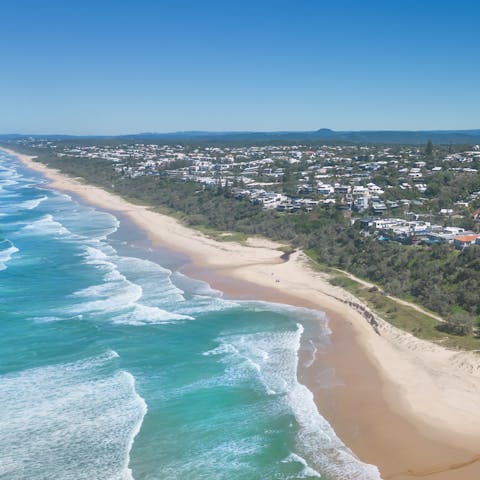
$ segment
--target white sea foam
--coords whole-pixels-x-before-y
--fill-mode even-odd
[[[106,253],[100,249],[92,246],[86,246],[85,251],[83,255],[85,258],[85,263],[95,265],[108,265],[113,268],[115,267],[112,263],[107,261],[108,257]],[[111,251],[108,253],[115,253],[113,247],[102,245],[104,249],[108,249]]]
[[[295,475],[295,478],[309,478],[314,477],[321,478],[321,474],[309,466],[306,460],[302,457],[294,453],[290,453],[288,457],[281,462],[284,463],[299,463],[304,467],[301,473]]]
[[[130,450],[135,436],[138,432],[147,408],[142,398],[137,394],[133,377],[127,372],[120,371],[109,373],[102,370],[116,356],[116,352],[108,352],[102,356],[73,363],[37,368],[0,377],[0,431],[0,477],[15,480],[30,478],[38,480],[91,480],[92,478],[118,480],[133,479],[128,467]]]
[[[44,216],[28,225],[24,226],[19,233],[29,235],[59,235],[64,236],[72,233],[62,225],[62,224],[55,220],[51,214],[48,214]]]
[[[31,210],[37,208],[43,201],[47,200],[48,196],[43,196],[38,198],[24,201],[17,205],[18,208],[23,209]]]
[[[173,276],[176,281],[176,283],[180,283],[181,285],[185,285],[190,293],[201,296],[216,297],[223,297],[224,293],[219,290],[213,288],[206,282],[199,280],[190,278],[177,271],[173,273]]]
[[[94,265],[99,268],[105,271],[102,283],[85,288],[78,291],[73,294],[74,297],[87,299],[81,303],[73,306],[68,310],[73,313],[88,312],[99,312],[104,313],[117,312],[133,306],[142,296],[143,292],[141,286],[131,282],[123,275],[118,271],[117,267],[105,252],[97,248],[86,246],[84,255],[86,264]],[[114,254],[115,250],[112,247],[104,246],[104,249]]]
[[[63,200],[72,201],[72,197],[69,195],[65,193],[59,192],[55,190],[51,190],[55,195],[63,199]]]
[[[203,314],[209,314],[213,312],[218,312],[225,311],[239,307],[239,302],[228,300],[218,297],[195,295],[185,303],[177,306],[177,311],[182,314],[195,316]]]
[[[39,323],[63,322],[69,320],[81,320],[83,317],[83,315],[76,315],[72,317],[60,317],[49,315],[45,315],[47,316],[37,317],[31,317],[30,319],[32,322]]]
[[[4,168],[0,170],[0,194],[4,197],[8,197],[11,191],[11,187],[18,185],[18,181],[21,177],[14,169],[8,168]]]
[[[160,322],[178,319],[191,319],[198,315],[211,313],[215,311],[222,311],[237,307],[239,303],[222,299],[220,293],[208,288],[208,283],[192,281],[194,285],[194,295],[189,295],[187,300],[185,291],[173,282],[174,278],[186,286],[192,287],[191,283],[187,282],[187,277],[165,268],[151,261],[134,257],[118,256],[114,250],[110,250],[105,255],[103,247],[101,252],[94,253],[91,249],[90,261],[100,265],[105,265],[105,262],[113,262],[122,275],[130,281],[142,287],[141,307],[151,307],[158,310],[138,309],[134,313],[134,317],[146,312],[147,318],[152,314]],[[113,270],[109,277],[105,277],[106,281],[113,278],[117,275]],[[202,295],[198,294],[199,290],[205,293]]]
[[[339,480],[379,480],[380,476],[377,467],[362,462],[341,442],[328,422],[318,413],[311,391],[297,381],[298,352],[301,338],[304,328],[298,323],[296,331],[286,332],[276,332],[228,335],[219,338],[219,346],[203,354],[206,355],[222,355],[227,366],[226,375],[235,382],[243,381],[253,374],[257,377],[268,395],[273,395],[288,405],[300,428],[296,440],[296,454],[305,460],[305,467]]]
[[[73,313],[88,312],[95,312],[108,313],[117,312],[133,306],[142,297],[142,288],[138,285],[132,283],[125,279],[123,280],[105,283],[89,287],[74,293],[74,296],[86,298],[96,298],[91,300],[80,303],[71,307],[69,311]]]
[[[9,245],[6,249],[2,250],[0,250],[0,271],[5,270],[7,267],[7,262],[9,262],[14,254],[20,251],[19,250],[19,249],[9,241],[5,242]]]
[[[119,228],[120,224],[119,220],[111,214],[67,200],[62,196],[53,196],[53,203],[56,207],[58,215],[62,223],[70,230],[76,234],[87,239],[100,241],[105,239]]]
[[[239,303],[243,309],[246,309],[256,313],[265,312],[272,312],[284,315],[291,315],[297,318],[302,318],[302,320],[314,320],[322,327],[322,333],[328,335],[332,333],[328,326],[324,312],[317,310],[301,307],[278,303],[262,301],[241,300]]]
[[[239,352],[237,348],[231,344],[229,343],[221,343],[220,345],[208,351],[203,352],[202,355],[206,356],[217,355],[228,354],[226,353],[238,354]]]
[[[156,307],[152,307],[140,304],[136,304],[130,312],[117,316],[114,320],[115,323],[120,323],[138,326],[149,324],[155,324],[170,323],[185,320],[194,320],[194,317],[189,316],[166,311]]]
[[[11,186],[16,185],[19,183],[15,180],[19,178],[20,177],[11,171],[4,170],[0,175],[0,188],[8,187]]]
[[[184,291],[175,285],[172,280],[172,272],[168,269],[148,260],[132,257],[119,256],[115,258],[115,263],[120,271],[130,280],[142,286],[143,292],[142,303],[151,306],[156,306],[168,310],[177,307],[185,302]]]
[[[88,312],[104,314],[110,314],[110,320],[114,323],[128,324],[136,326],[167,323],[195,319],[192,315],[170,310],[163,307],[174,307],[179,302],[184,302],[183,291],[174,286],[170,279],[171,271],[149,261],[131,257],[123,257],[118,255],[114,248],[102,243],[98,243],[97,247],[87,246],[83,255],[86,263],[104,271],[103,283],[85,288],[74,293],[73,297],[85,299],[82,303],[76,304],[69,309],[70,313]]]
[[[127,372],[123,372],[126,376],[129,382],[131,388],[134,393],[135,399],[138,405],[140,411],[135,423],[129,434],[127,446],[126,451],[126,456],[124,459],[122,471],[122,476],[121,480],[134,480],[132,473],[132,471],[129,467],[130,461],[130,454],[136,437],[140,431],[143,421],[148,409],[147,405],[143,398],[136,392],[135,387],[135,378],[131,374]]]

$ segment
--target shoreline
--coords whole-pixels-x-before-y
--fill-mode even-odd
[[[294,252],[287,261],[281,260],[280,244],[264,239],[249,239],[246,246],[231,242],[218,242],[182,225],[175,219],[129,202],[100,188],[82,183],[16,152],[3,148],[6,152],[19,158],[25,166],[41,173],[50,180],[49,188],[76,194],[88,203],[104,209],[125,215],[147,234],[153,244],[187,255],[192,261],[182,270],[190,276],[203,280],[231,296],[270,301],[321,310],[328,316],[333,348],[320,352],[310,367],[299,367],[298,378],[313,392],[317,406],[342,440],[363,461],[378,466],[384,478],[405,479],[423,477],[435,480],[470,480],[480,476],[480,436],[480,417],[477,412],[480,395],[480,358],[465,352],[453,352],[431,343],[417,339],[380,320],[377,333],[362,315],[346,302],[362,303],[347,292],[328,283],[325,275],[310,269],[307,257],[301,252]],[[318,373],[332,366],[343,384],[326,389],[319,386]]]

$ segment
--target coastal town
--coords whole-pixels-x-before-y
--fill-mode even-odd
[[[458,147],[434,147],[430,144],[420,146],[336,145],[246,145],[242,146],[178,145],[151,143],[106,142],[92,143],[56,141],[49,139],[23,139],[18,143],[40,152],[45,151],[59,158],[96,159],[109,164],[120,178],[136,178],[144,176],[162,176],[176,181],[197,183],[203,189],[219,189],[239,200],[247,201],[264,209],[286,214],[306,212],[321,208],[334,208],[341,211],[367,235],[372,235],[380,241],[394,241],[406,244],[423,244],[448,243],[459,249],[480,243],[480,184],[478,175],[480,166],[480,146]],[[440,188],[450,182],[449,195],[439,195]]]

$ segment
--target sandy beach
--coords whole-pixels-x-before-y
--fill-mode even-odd
[[[319,409],[332,425],[337,433],[361,460],[378,466],[384,479],[402,479],[425,478],[436,480],[474,480],[480,478],[480,356],[471,353],[451,351],[414,337],[379,319],[377,332],[350,303],[362,304],[346,291],[329,283],[325,275],[312,269],[306,256],[300,251],[293,253],[286,262],[282,257],[281,245],[265,239],[252,238],[244,245],[233,242],[219,242],[183,225],[171,217],[152,211],[147,207],[130,203],[118,196],[64,175],[35,161],[31,157],[2,149],[16,156],[28,167],[43,174],[50,180],[49,187],[78,195],[92,205],[128,216],[138,227],[145,231],[153,244],[187,255],[192,261],[183,269],[190,276],[208,281],[212,286],[234,297],[259,299],[318,309],[326,313],[332,333],[332,346],[326,351],[320,351],[311,366],[299,368],[299,379],[313,391]],[[319,372],[333,367],[340,382],[326,389],[319,380]]]

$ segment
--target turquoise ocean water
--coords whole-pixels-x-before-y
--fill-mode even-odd
[[[310,391],[297,381],[298,349],[317,349],[328,343],[328,329],[322,313],[259,302],[228,300],[205,284],[188,278],[176,271],[181,260],[165,251],[151,251],[146,241],[123,220],[85,205],[67,196],[44,187],[42,178],[24,168],[12,157],[0,152],[0,480],[181,479],[320,479],[380,479],[376,467],[361,463],[339,439],[315,407]]]

